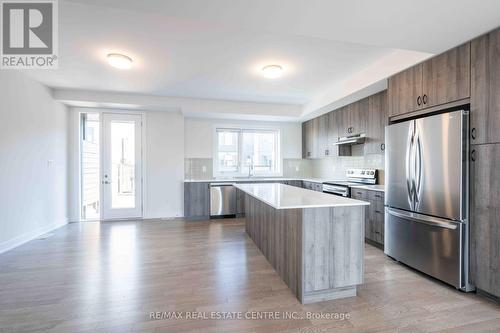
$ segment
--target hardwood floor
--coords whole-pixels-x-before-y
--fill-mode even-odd
[[[365,283],[359,287],[357,297],[302,306],[246,234],[242,219],[208,222],[154,221],[71,224],[58,230],[49,238],[32,241],[0,256],[0,332],[29,332],[33,331],[66,332],[303,332],[309,333],[338,331],[343,332],[496,332],[500,331],[500,307],[474,294],[466,294],[435,281],[389,259],[377,248],[366,244],[365,267]],[[258,310],[301,315],[309,311],[316,314],[345,313],[349,316],[346,320],[317,318],[294,320],[275,319],[261,320],[240,320],[150,319],[150,312],[193,311],[209,314],[213,311],[243,312],[243,316],[259,315]]]

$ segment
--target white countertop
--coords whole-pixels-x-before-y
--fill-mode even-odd
[[[369,190],[383,192],[385,192],[385,186],[383,185],[354,185],[349,187],[354,188]]]
[[[327,182],[329,181],[325,179],[311,178],[296,178],[274,177],[251,177],[247,178],[218,178],[196,179],[185,179],[184,182],[249,182],[272,181],[288,181],[293,180],[302,181],[306,181],[320,183]]]
[[[235,184],[234,186],[255,198],[271,206],[276,209],[295,209],[308,208],[331,207],[352,206],[369,205],[368,202],[362,201],[305,189],[278,183],[265,183],[263,184]]]

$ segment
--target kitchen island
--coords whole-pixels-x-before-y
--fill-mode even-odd
[[[304,189],[283,184],[266,183],[264,184],[234,184],[237,189],[245,193],[245,206],[246,232],[299,300],[303,303],[311,303],[340,298],[356,296],[356,286],[363,282],[364,239],[364,218],[366,202]]]

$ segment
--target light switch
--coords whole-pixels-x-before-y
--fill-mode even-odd
[[[202,166],[202,172],[205,173],[206,173],[207,169],[206,166]]]
[[[298,167],[300,166],[296,166],[295,169],[296,172],[298,172],[300,168]]]
[[[54,163],[54,160],[50,159],[48,160],[47,161],[47,168],[52,168]]]

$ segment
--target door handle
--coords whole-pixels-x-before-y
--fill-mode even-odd
[[[415,135],[416,137],[415,144],[416,142],[415,151],[415,173],[414,177],[416,186],[414,195],[415,195],[415,201],[419,203],[419,195],[421,187],[422,175],[422,145],[418,129],[417,130]]]
[[[471,152],[471,159],[474,163],[476,160],[476,151],[474,148]]]
[[[406,182],[408,201],[413,210],[413,185],[412,181],[413,177],[413,166],[414,168],[413,157],[414,131],[415,130],[411,129],[408,134],[407,143],[406,156],[405,160]]]
[[[106,180],[102,181],[102,184],[111,184],[111,182]]]
[[[408,212],[393,208],[386,208],[386,212],[391,215],[401,218],[410,220],[416,222],[438,227],[455,230],[457,227],[457,223],[453,223],[447,220],[443,219],[415,213]]]

